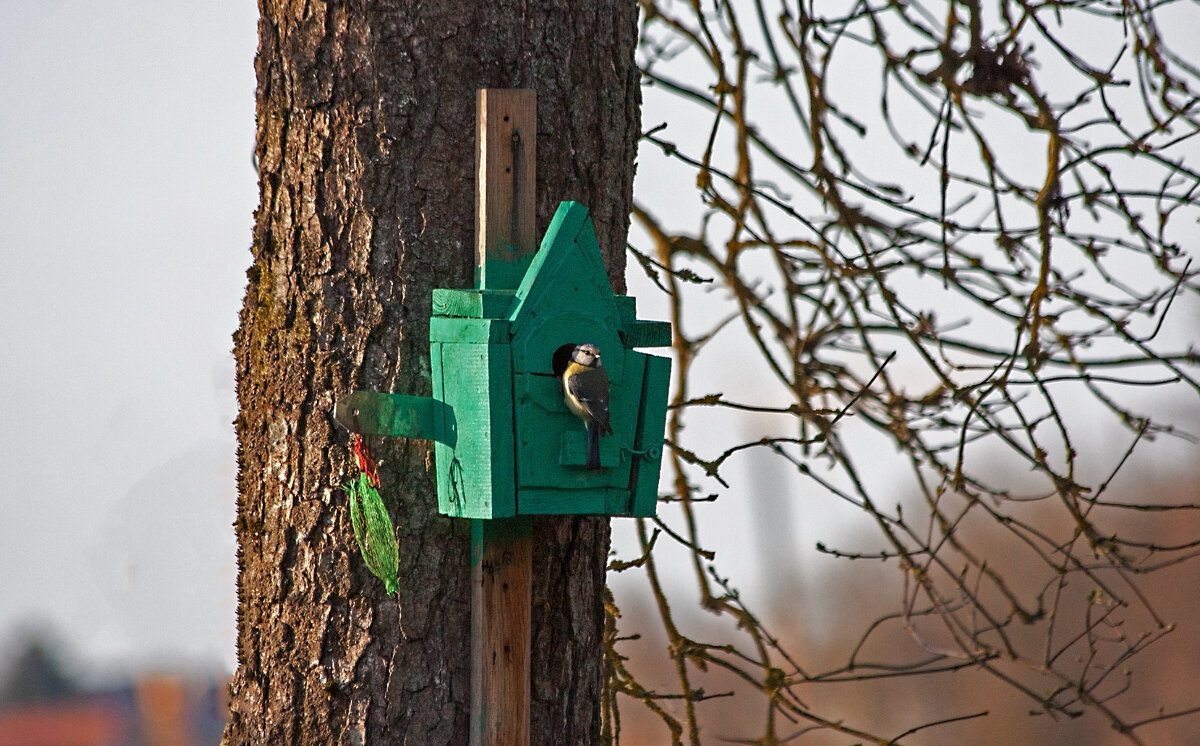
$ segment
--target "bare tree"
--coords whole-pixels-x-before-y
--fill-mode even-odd
[[[543,231],[559,200],[576,199],[589,205],[615,287],[621,290],[640,94],[635,63],[636,5],[618,2],[537,6],[516,3],[300,2],[262,0],[257,63],[257,144],[261,197],[254,228],[254,258],[235,346],[237,363],[239,470],[238,666],[225,743],[467,743],[469,649],[468,527],[437,515],[428,467],[429,443],[372,440],[401,548],[399,594],[392,599],[365,569],[355,545],[345,493],[339,487],[352,470],[347,434],[331,421],[333,401],[354,388],[428,395],[428,323],[432,288],[472,285],[474,213],[473,139],[476,89],[484,87],[534,87],[539,95],[537,216]],[[600,604],[609,534],[603,519],[565,518],[535,521],[532,738],[535,743],[589,743],[599,736],[603,614]]]
[[[656,602],[651,626],[627,630],[610,603],[608,732],[616,739],[635,699],[660,718],[674,742],[700,743],[704,708],[719,709],[729,693],[756,720],[735,736],[758,744],[826,742],[832,733],[876,743],[908,742],[986,715],[987,703],[913,721],[912,711],[874,720],[848,704],[852,697],[885,698],[975,671],[1025,697],[1030,710],[1056,718],[1104,723],[1129,742],[1146,743],[1148,730],[1195,719],[1200,702],[1186,690],[1163,702],[1138,699],[1147,675],[1138,662],[1175,627],[1159,610],[1153,579],[1196,557],[1200,544],[1196,497],[1142,492],[1118,498],[1113,482],[1153,439],[1196,442],[1146,396],[1150,386],[1194,406],[1199,389],[1195,330],[1171,331],[1167,312],[1199,290],[1191,264],[1200,180],[1190,161],[1196,155],[1198,62],[1175,51],[1200,20],[1195,3],[1088,0],[1076,2],[748,2],[680,3],[643,0],[642,65],[645,84],[679,111],[644,134],[643,169],[684,165],[699,186],[695,224],[680,222],[679,190],[661,188],[637,201],[634,256],[669,295],[676,334],[676,392],[669,427],[672,489],[682,522],[641,523],[641,555],[612,563],[615,571],[644,571]],[[836,665],[814,664],[782,642],[797,633],[764,624],[706,549],[702,515],[713,500],[748,499],[745,486],[726,480],[731,465],[757,451],[771,453],[790,471],[799,515],[849,505],[865,520],[856,546],[817,545],[820,552],[849,560],[878,559],[893,569],[898,605],[843,620],[861,635]],[[777,399],[758,389],[696,391],[695,375],[728,364],[712,351],[739,334],[750,339],[738,370],[766,370]],[[727,633],[695,620],[660,576],[660,553],[667,543],[688,548],[701,608],[737,625]],[[623,653],[633,632],[664,637],[673,685],[656,689],[641,680],[647,663]],[[684,425],[715,410],[784,420],[747,441]],[[908,480],[881,486],[872,473],[889,459]],[[804,600],[810,608],[829,602],[833,594]],[[1093,435],[1111,427],[1107,449]]]

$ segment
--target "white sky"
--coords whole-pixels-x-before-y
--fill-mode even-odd
[[[234,416],[232,340],[247,268],[256,186],[252,165],[257,7],[251,0],[181,3],[128,0],[1,1],[0,50],[0,377],[5,425],[0,438],[0,667],[15,638],[14,625],[49,627],[95,670],[127,665],[233,664],[234,602]]]

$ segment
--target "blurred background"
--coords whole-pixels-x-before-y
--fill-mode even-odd
[[[71,691],[91,693],[71,718],[24,709],[27,716],[58,724],[46,743],[134,743],[133,724],[163,743],[214,743],[220,734],[226,680],[234,663],[234,398],[231,341],[243,292],[257,188],[253,165],[256,5],[250,0],[176,4],[133,0],[3,2],[0,49],[0,379],[6,425],[0,432],[0,697],[9,702]],[[28,722],[3,722],[0,743],[38,744]],[[69,720],[109,740],[84,741],[66,725]]]

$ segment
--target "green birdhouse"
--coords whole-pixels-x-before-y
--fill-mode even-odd
[[[439,511],[452,517],[485,518],[541,514],[654,515],[657,495],[670,368],[669,359],[635,351],[636,347],[670,345],[669,323],[637,321],[634,298],[612,293],[586,207],[569,201],[560,206],[516,291],[434,290],[434,315],[431,321],[431,353],[435,399],[444,403],[453,437],[436,442]],[[601,469],[586,469],[586,435],[583,423],[566,408],[555,358],[581,342],[598,345],[610,380],[609,414],[613,433],[600,438]]]
[[[546,514],[652,516],[656,508],[671,360],[640,352],[635,348],[671,345],[669,323],[636,319],[635,298],[612,293],[587,208],[576,202],[562,202],[536,254],[532,258],[517,289],[435,289],[430,332],[433,399],[356,392],[337,404],[336,419],[361,432],[434,439],[439,510],[449,516],[479,519]],[[582,342],[598,346],[609,378],[609,411],[612,434],[600,438],[600,469],[586,469],[587,445],[584,423],[566,407],[559,377],[565,353]]]

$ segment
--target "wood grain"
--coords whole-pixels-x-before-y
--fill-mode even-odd
[[[472,521],[471,577],[472,581],[471,740],[472,746],[528,746],[530,739],[530,666],[532,579],[531,518],[519,517]],[[477,97],[477,255],[480,287],[491,289],[516,288],[535,252],[535,191],[536,96],[532,90],[482,89]],[[511,449],[511,417],[508,423]]]
[[[472,521],[472,704],[471,717],[473,746],[525,746],[529,744],[530,700],[531,583],[532,575],[531,518],[524,516],[511,518]]]
[[[477,182],[476,232],[478,287],[492,289],[512,289],[517,287],[536,249],[535,203],[536,149],[536,92],[525,89],[481,89],[477,97],[476,164]]]

